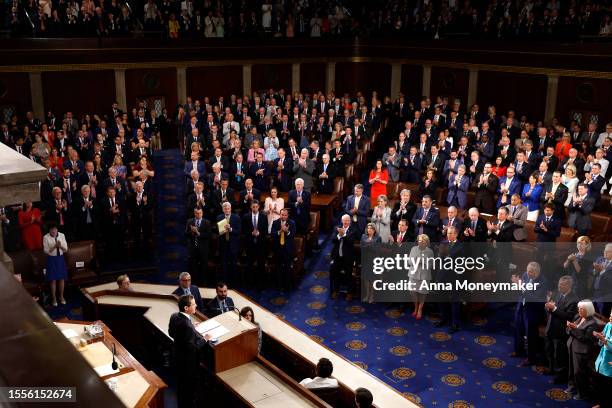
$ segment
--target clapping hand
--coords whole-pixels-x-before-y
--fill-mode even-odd
[[[576,329],[577,327],[577,325],[576,324],[569,321],[567,321],[566,326],[570,329]]]

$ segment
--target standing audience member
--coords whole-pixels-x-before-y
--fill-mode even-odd
[[[53,307],[58,307],[56,292],[56,288],[59,295],[59,300],[62,305],[67,304],[64,295],[64,286],[68,276],[66,262],[63,255],[68,251],[68,246],[64,234],[58,231],[57,225],[51,225],[48,232],[43,238],[43,246],[46,257],[46,280],[50,282],[51,298],[51,303]]]
[[[569,358],[569,368],[568,387],[565,392],[571,394],[575,394],[573,400],[585,400],[591,398],[591,382],[594,373],[593,366],[593,359],[596,352],[596,345],[594,333],[597,326],[594,316],[595,310],[593,303],[587,300],[584,300],[578,303],[578,315],[575,320],[569,320],[566,324],[569,337],[567,343]]]

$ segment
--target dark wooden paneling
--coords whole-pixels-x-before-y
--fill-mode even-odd
[[[401,86],[401,92],[406,96],[407,100],[417,102],[422,96],[423,70],[422,66],[412,65],[402,65]],[[393,95],[394,99],[397,96]]]
[[[300,68],[300,91],[306,93],[311,93],[321,91],[325,93],[326,77],[326,63],[303,63]]]
[[[600,114],[599,125],[599,129],[602,130],[605,123],[612,121],[612,105],[611,101],[612,89],[612,80],[571,77],[560,77],[556,109],[556,116],[564,123],[568,123],[571,111],[576,111],[591,112]]]
[[[258,91],[257,92],[271,88],[276,90],[284,88],[286,92],[291,90],[292,78],[292,68],[290,64],[259,64],[252,67],[252,75],[251,79],[252,83],[252,92]]]
[[[447,96],[451,97],[448,101],[452,103],[452,99],[460,97],[463,108],[467,108],[467,100],[469,76],[469,71],[466,69],[457,69],[437,67],[432,67],[431,80],[430,97],[433,101],[438,96]]]
[[[243,92],[242,66],[235,65],[229,66],[205,67],[191,68],[187,69],[187,94],[195,99],[201,99],[205,96],[209,96],[213,101],[217,100],[219,96],[223,96],[227,102],[231,93],[240,96]]]
[[[366,62],[360,63],[347,62],[345,63],[337,63],[335,69],[335,75],[336,95],[342,95],[346,93],[353,95],[358,91],[363,92],[369,102],[372,91],[377,91],[380,98],[390,94],[391,66],[385,63]]]
[[[126,94],[128,109],[136,106],[138,100],[149,97],[160,96],[164,96],[165,104],[170,113],[174,112],[178,102],[177,91],[176,70],[172,68],[164,68],[162,69],[142,69],[126,70],[125,76],[126,88]]]
[[[115,98],[115,88],[114,73],[111,69],[102,71],[78,71],[42,72],[42,83],[45,109],[53,111],[57,117],[69,111],[78,117],[86,113],[103,113],[109,110]]]
[[[526,115],[531,119],[538,120],[543,119],[545,110],[547,86],[547,77],[543,75],[534,75],[487,71],[479,71],[477,93],[477,102],[484,113],[489,105],[495,105],[498,114],[505,114],[510,110],[514,110],[519,115]]]
[[[31,109],[31,94],[29,80],[29,75],[26,73],[0,73],[0,109],[4,106],[14,106],[17,110],[18,113],[22,114],[26,111]],[[0,123],[4,119],[0,118]]]

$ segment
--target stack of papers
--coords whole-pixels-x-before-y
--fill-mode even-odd
[[[196,327],[196,331],[202,335],[202,336],[207,335],[213,339],[217,339],[225,334],[229,333],[229,330],[213,319],[210,319],[206,321],[201,323]]]

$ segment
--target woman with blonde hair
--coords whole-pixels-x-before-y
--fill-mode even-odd
[[[570,202],[571,202],[577,187],[579,180],[576,176],[577,168],[573,165],[567,165],[565,171],[562,177],[562,182],[568,189],[568,197],[565,202],[565,207],[569,206]]]
[[[391,232],[390,223],[391,225],[391,209],[388,205],[388,200],[386,195],[379,195],[377,199],[377,205],[374,207],[371,219],[371,221],[374,226],[377,233],[381,238],[383,243],[387,243]]]
[[[435,255],[430,247],[430,238],[425,234],[421,234],[417,236],[416,245],[411,248],[409,256],[409,261],[411,264],[409,276],[409,281],[412,288],[415,288],[411,292],[413,297],[414,309],[412,316],[419,320],[422,318],[422,313],[425,300],[425,296],[430,292],[426,289],[421,287],[423,283],[431,281],[432,277],[432,271],[430,263],[427,260]]]

